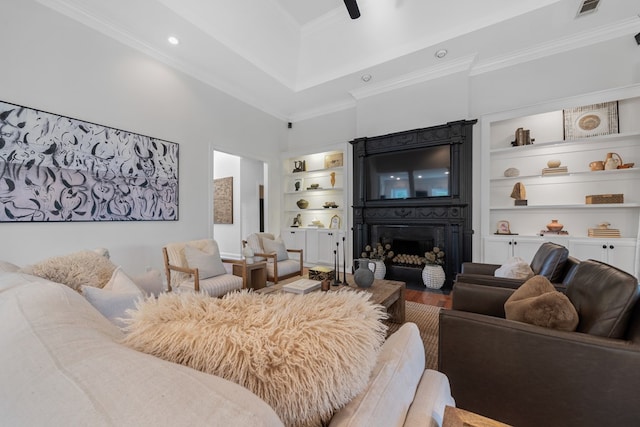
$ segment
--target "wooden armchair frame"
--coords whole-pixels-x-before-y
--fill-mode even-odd
[[[194,276],[194,288],[196,292],[200,292],[200,285],[199,270],[196,268],[192,268],[182,267],[170,264],[168,254],[166,247],[163,247],[162,249],[167,280],[167,288],[170,293],[172,291],[171,280],[171,270],[188,274]],[[242,266],[241,271],[242,272],[241,276],[243,280],[243,286],[247,280],[246,275],[245,260],[225,259],[223,257],[222,262],[225,263],[237,264]]]
[[[269,264],[269,259],[272,259],[273,264],[274,268],[273,273],[274,275],[273,280],[274,284],[278,284],[278,280],[282,280],[300,275],[301,277],[303,274],[303,249],[287,249],[287,253],[295,253],[299,254],[299,270],[283,276],[279,277],[278,274],[278,266],[277,255],[273,253],[254,253],[254,256],[262,257],[266,259]],[[249,243],[245,240],[242,240],[242,247],[244,248]]]

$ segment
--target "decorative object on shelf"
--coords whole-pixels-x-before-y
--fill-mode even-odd
[[[292,227],[299,227],[302,225],[301,218],[301,214],[297,214],[295,218],[294,216],[293,222],[291,226]]]
[[[294,182],[294,187],[295,191],[299,191],[301,186],[302,182],[300,179],[296,179]]]
[[[313,190],[320,189],[320,187],[318,183],[313,183],[315,184],[309,184],[311,185],[307,188]]]
[[[510,197],[515,199],[514,203],[516,206],[527,206],[526,191],[525,186],[521,182],[517,182],[514,186]]]
[[[549,160],[547,163],[547,168],[542,168],[542,176],[555,175],[563,175],[568,173],[568,166],[561,166],[561,160]]]
[[[610,152],[611,153],[607,153],[604,163],[604,169],[607,170],[612,170],[620,168],[620,166],[624,164],[624,163],[621,157],[618,153],[614,153]]]
[[[332,188],[335,187],[336,179],[336,174],[335,172],[331,172],[330,175],[330,181]]]
[[[254,262],[254,253],[253,249],[249,246],[248,245],[243,248],[242,253],[245,258],[246,265],[247,264],[253,264]]]
[[[618,169],[623,169],[634,168],[632,167],[636,164],[632,162],[630,163],[625,163],[618,167]]]
[[[303,199],[299,199],[296,203],[299,208],[301,209],[305,209],[309,206],[309,202],[307,200]]]
[[[531,145],[535,139],[531,139],[530,134],[530,130],[521,128],[518,128],[515,132],[515,140],[511,142],[511,145],[514,146]]]
[[[512,234],[510,229],[510,225],[509,221],[503,220],[501,220],[497,222],[497,230],[495,234],[503,234],[508,235]]]
[[[336,208],[339,206],[333,201],[327,201],[329,202],[325,202],[323,205],[324,208]]]
[[[559,223],[557,219],[552,219],[551,222],[546,225],[546,226],[548,230],[553,232],[557,232],[561,231],[564,227],[564,225],[560,223]]]
[[[520,172],[517,168],[512,167],[507,169],[504,172],[504,176],[507,177],[515,177],[519,176]]]
[[[343,166],[343,153],[337,153],[333,154],[325,155],[324,160],[324,167],[326,168],[341,167]]]
[[[611,223],[606,222],[598,224],[597,228],[588,228],[588,237],[599,238],[621,238],[620,229],[613,229],[609,228],[610,224]]]
[[[589,163],[590,170],[593,171],[597,171],[604,170],[604,162],[600,160],[596,161],[593,161]]]
[[[315,218],[313,218],[310,225],[309,226],[311,227],[324,228],[324,224],[319,220]]]
[[[294,168],[292,172],[296,173],[297,172],[304,172],[306,169],[306,161],[304,160],[296,160],[292,163],[294,163]]]
[[[564,140],[619,133],[618,102],[614,101],[612,102],[595,104],[569,109],[563,110],[564,133]]]
[[[599,204],[620,203],[624,203],[624,194],[601,194],[599,195],[587,195],[585,202],[587,204]]]
[[[340,227],[340,217],[337,215],[333,215],[331,218],[329,228],[332,229],[339,229]]]
[[[356,260],[358,266],[354,273],[354,281],[358,287],[367,288],[371,287],[375,278],[374,275],[376,271],[376,265],[367,258],[361,258]],[[370,266],[370,265],[373,265],[373,271]]]

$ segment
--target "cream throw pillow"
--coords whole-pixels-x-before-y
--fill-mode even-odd
[[[283,241],[279,239],[276,240],[264,239],[262,240],[265,252],[265,253],[270,254],[275,253],[276,255],[277,261],[283,261],[289,259],[288,253],[285,245]],[[267,262],[273,262],[273,258],[269,258]]]
[[[126,326],[125,319],[130,317],[126,310],[134,310],[136,306],[136,302],[144,297],[143,293],[132,280],[124,273],[120,267],[117,267],[108,283],[102,289],[90,286],[85,286],[81,287],[83,296],[104,316],[118,327],[122,328]]]
[[[160,271],[153,269],[139,275],[132,277],[133,282],[144,292],[145,292],[147,296],[152,295],[156,297],[165,290]]]
[[[534,276],[534,273],[531,268],[529,264],[525,262],[522,258],[518,257],[511,257],[500,267],[494,272],[494,277],[510,278],[526,280]]]
[[[109,281],[116,267],[109,259],[91,250],[85,250],[62,256],[52,257],[30,266],[23,268],[21,271],[27,274],[35,275],[55,282],[64,284],[79,292],[81,287],[85,285],[101,288]]]
[[[197,268],[199,271],[199,277],[201,280],[221,275],[226,274],[226,270],[220,256],[219,252],[215,251],[212,253],[207,253],[189,245],[185,245],[185,257],[190,268]]]

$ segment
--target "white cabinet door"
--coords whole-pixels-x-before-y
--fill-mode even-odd
[[[631,274],[638,274],[635,270],[635,256],[636,248],[635,241],[631,239],[622,239],[618,240],[590,238],[591,239],[571,239],[569,248],[570,255],[581,260],[593,259],[604,262],[617,267]]]
[[[489,237],[485,239],[484,250],[484,263],[495,264],[503,264],[508,258],[516,256],[521,258],[530,263],[541,244],[545,241],[543,238],[535,237],[497,236],[495,237]]]
[[[289,229],[282,231],[281,236],[287,249],[303,249],[303,256],[306,257],[306,241],[305,230],[297,230]],[[297,257],[298,255],[294,253],[290,253],[289,256],[293,259],[298,259]]]
[[[345,251],[343,250],[342,233],[337,230],[330,230],[318,230],[318,263],[330,265],[335,265],[335,260],[334,251],[338,251],[340,264],[341,266],[345,255]]]

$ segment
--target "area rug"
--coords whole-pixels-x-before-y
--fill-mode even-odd
[[[438,362],[438,344],[439,322],[439,313],[442,308],[434,306],[407,301],[405,306],[406,322],[412,322],[417,325],[425,348],[426,364],[426,368],[437,370]],[[401,325],[400,324],[384,321],[389,328],[388,335],[398,330]]]
[[[137,350],[208,373],[220,376],[248,388],[272,406],[287,427],[319,426],[366,387],[378,353],[385,339],[386,329],[381,320],[388,318],[383,306],[370,303],[368,294],[344,290],[330,293],[315,292],[304,295],[277,293],[264,295],[246,292],[231,293],[222,298],[211,298],[202,294],[161,294],[157,300],[151,298],[137,305],[139,310],[132,312],[124,343]]]

